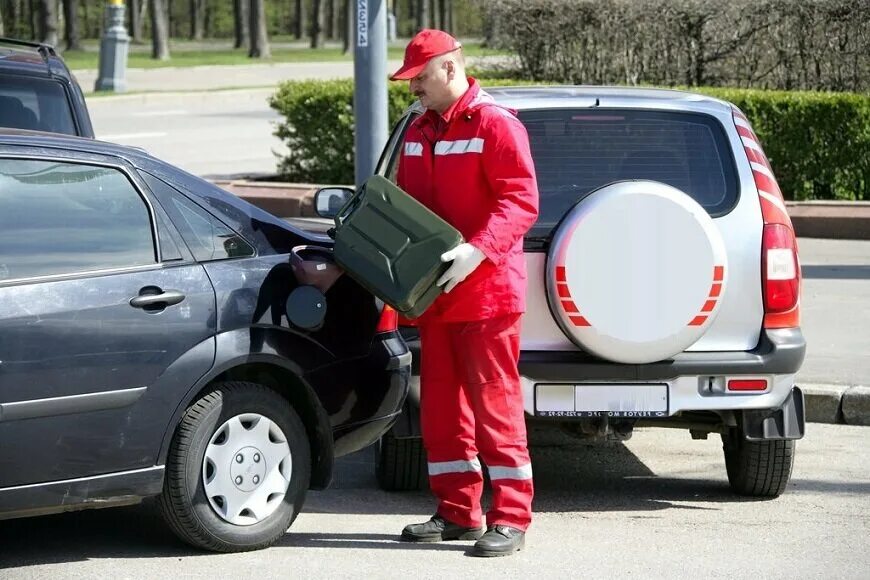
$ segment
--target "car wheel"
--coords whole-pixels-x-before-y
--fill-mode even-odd
[[[168,456],[163,490],[160,500],[161,511],[170,528],[184,541],[198,548],[221,552],[234,552],[261,549],[274,543],[283,535],[300,511],[309,484],[311,468],[309,444],[303,424],[286,399],[274,391],[258,384],[242,382],[219,383],[189,407],[177,427]]]
[[[376,467],[377,479],[381,489],[389,491],[409,491],[425,489],[428,483],[427,460],[421,437],[408,437],[398,438],[388,431],[379,441],[377,452]]]
[[[729,482],[732,490],[741,495],[760,497],[777,497],[784,492],[791,476],[795,449],[795,440],[750,441],[745,439],[741,430],[732,428],[728,433],[722,435],[724,455]]]

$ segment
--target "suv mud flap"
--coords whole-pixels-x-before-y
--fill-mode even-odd
[[[796,385],[781,406],[776,409],[748,410],[742,411],[742,425],[744,437],[751,441],[776,440],[795,440],[803,437],[805,430],[804,395]]]

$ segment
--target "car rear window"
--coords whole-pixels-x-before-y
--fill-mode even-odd
[[[0,76],[0,126],[21,129],[52,132],[75,135],[77,132],[65,89],[60,83],[52,80],[36,78],[25,78],[10,76]]]
[[[735,205],[738,195],[737,176],[725,134],[720,124],[708,115],[690,113],[629,110],[579,110],[536,110],[520,112],[520,117],[527,128],[536,169],[540,196],[540,216],[529,237],[547,237],[565,214],[575,203],[596,189],[615,181],[637,179],[648,179],[669,184],[687,193],[714,216],[725,214]]]

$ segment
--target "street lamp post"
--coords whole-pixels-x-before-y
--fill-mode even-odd
[[[104,24],[104,30],[101,38],[99,64],[99,74],[95,84],[95,91],[109,91],[122,92],[126,91],[126,69],[129,43],[130,39],[124,26],[124,0],[107,0]]]
[[[388,134],[387,87],[387,35],[386,0],[354,0],[354,87],[355,149],[355,182],[358,187],[373,174],[382,149],[386,142]]]

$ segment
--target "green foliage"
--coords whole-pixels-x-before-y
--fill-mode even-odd
[[[747,115],[771,163],[780,186],[787,199],[847,199],[870,200],[870,95],[864,94],[772,91],[704,88],[697,91],[734,103]]]
[[[784,195],[790,199],[870,199],[870,96],[844,93],[788,92],[734,89],[703,88],[692,90],[734,103],[748,116],[770,160]],[[285,82],[270,100],[270,105],[284,117],[275,134],[283,140],[291,153],[280,161],[279,171],[287,181],[353,184],[353,145],[354,141],[353,84],[352,80]],[[405,83],[389,83],[389,122],[392,127],[413,100]],[[482,81],[483,86],[527,84],[521,81],[491,79]]]

